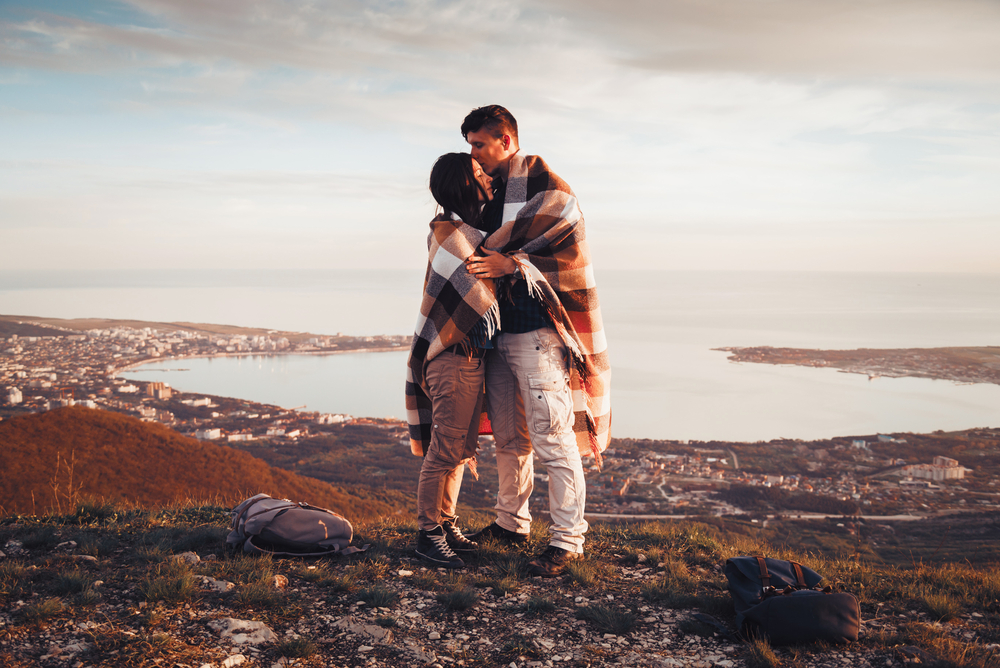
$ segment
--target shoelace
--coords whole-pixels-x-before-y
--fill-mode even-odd
[[[475,545],[474,541],[469,540],[464,534],[459,527],[452,525],[443,525],[446,534],[450,534],[453,540],[459,543],[464,544]]]
[[[442,555],[448,558],[453,558],[457,556],[447,544],[446,536],[442,535],[432,535],[428,534],[427,536],[438,550],[440,551]]]

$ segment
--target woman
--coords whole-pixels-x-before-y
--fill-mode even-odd
[[[460,569],[465,564],[457,552],[472,552],[479,546],[465,537],[457,525],[456,505],[466,463],[476,477],[475,460],[484,394],[484,354],[499,323],[499,312],[492,281],[472,277],[465,268],[465,260],[475,253],[486,233],[477,229],[483,204],[492,198],[491,179],[468,153],[449,153],[438,158],[430,175],[430,192],[443,211],[430,222],[429,259],[422,302],[408,363],[406,401],[412,453],[424,456],[417,491],[418,523],[417,556],[438,566]]]

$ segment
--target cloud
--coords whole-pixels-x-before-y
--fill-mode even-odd
[[[517,114],[525,151],[540,154],[578,191],[596,240],[605,228],[660,240],[686,238],[675,260],[729,265],[747,244],[771,244],[807,267],[810,248],[824,247],[829,264],[858,246],[846,237],[877,240],[864,257],[887,252],[902,220],[934,220],[918,237],[943,249],[950,221],[994,220],[1000,204],[992,184],[1000,174],[1000,88],[995,85],[1000,66],[1000,4],[976,1],[848,0],[649,0],[612,3],[583,0],[222,1],[129,0],[87,13],[73,5],[57,14],[23,6],[15,13],[0,9],[0,80],[16,82],[1,108],[0,136],[12,160],[38,167],[0,166],[6,223],[28,245],[32,226],[79,230],[82,243],[114,247],[118,228],[130,230],[121,240],[158,246],[164,262],[189,244],[204,258],[239,245],[241,256],[321,263],[323,246],[366,248],[362,231],[378,230],[394,256],[416,261],[432,206],[426,191],[426,173],[436,155],[465,147],[456,128],[471,107],[499,101]],[[162,241],[155,230],[184,230],[179,239]],[[755,257],[781,263],[783,253],[773,249]]]
[[[624,51],[623,62],[639,67],[676,72],[736,72],[767,76],[842,77],[852,78],[891,77],[921,80],[961,77],[972,80],[996,80],[1000,74],[1000,42],[996,38],[1000,22],[1000,5],[989,0],[876,0],[865,2],[849,0],[725,0],[698,3],[692,0],[645,0],[612,4],[596,0],[548,0],[548,6],[573,13],[588,32],[603,35]]]

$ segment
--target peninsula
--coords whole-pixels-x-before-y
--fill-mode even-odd
[[[845,373],[865,374],[871,379],[882,377],[914,377],[953,381],[959,383],[979,383],[1000,384],[1000,346],[929,348],[832,350],[761,347],[728,347],[714,349],[729,352],[730,361],[740,362],[836,368]]]

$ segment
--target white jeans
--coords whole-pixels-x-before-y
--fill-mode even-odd
[[[551,522],[551,545],[577,553],[583,553],[584,534],[589,527],[584,517],[586,486],[581,459],[573,429],[573,405],[569,377],[569,356],[557,333],[549,327],[521,334],[501,333],[497,339],[497,348],[489,353],[486,376],[487,407],[495,438],[499,486],[497,497],[497,524],[511,531],[526,533],[530,530],[531,517],[528,504],[533,487],[533,451],[545,466],[549,478],[548,485]]]

